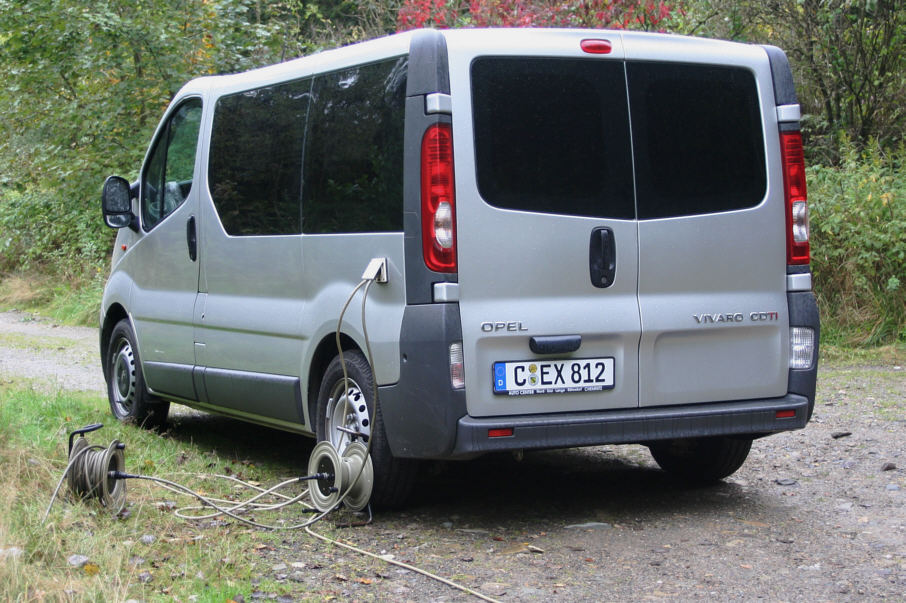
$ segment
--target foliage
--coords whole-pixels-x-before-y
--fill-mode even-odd
[[[436,0],[404,0],[398,14],[397,24],[400,31],[431,26],[442,28],[455,27],[576,27],[657,30],[663,31],[675,14],[682,13],[682,0],[671,2],[660,0]]]
[[[893,148],[902,141],[906,116],[902,109],[906,100],[906,8],[901,0],[804,0],[799,2],[772,0],[759,5],[759,16],[764,25],[782,23],[786,26],[771,32],[776,44],[786,49],[800,77],[802,101],[806,112],[812,116],[808,123],[814,142],[827,138],[821,150],[836,151],[840,148],[833,139],[841,133],[862,148],[872,140],[879,140],[884,148]],[[835,153],[826,158],[835,162],[840,157]]]
[[[89,214],[79,205],[70,203],[60,192],[51,192],[38,189],[28,189],[24,192],[6,191],[0,204],[0,272],[10,273],[18,270],[39,271],[48,263],[54,265],[59,276],[74,277],[98,270],[109,253],[113,239],[111,230],[102,225],[99,208],[92,207]]]
[[[839,167],[814,166],[808,169],[811,222],[812,268],[827,334],[846,343],[875,344],[906,340],[906,236],[906,171],[906,148],[902,147],[893,156],[885,155],[876,144],[859,154],[851,147]]]
[[[139,3],[111,0],[87,3],[82,0],[0,0],[0,102],[0,225],[0,272],[24,269],[66,273],[96,272],[109,252],[112,234],[101,222],[97,205],[100,186],[107,174],[119,173],[135,179],[146,147],[162,113],[174,93],[188,79],[201,75],[248,69],[361,38],[393,31],[392,3],[288,0],[266,3],[249,0],[151,0]]]

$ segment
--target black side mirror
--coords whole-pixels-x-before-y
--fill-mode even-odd
[[[109,176],[104,184],[102,194],[102,208],[105,224],[112,228],[134,227],[135,217],[132,211],[131,187],[128,181],[118,176]]]

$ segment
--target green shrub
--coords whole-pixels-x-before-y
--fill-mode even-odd
[[[873,144],[861,155],[850,149],[839,167],[812,166],[808,170],[809,197],[811,224],[812,268],[822,313],[822,322],[828,340],[839,343],[873,345],[906,340],[906,205],[906,149],[902,148],[892,155],[886,155]]]
[[[0,273],[28,271],[68,277],[81,277],[95,273],[103,266],[111,248],[113,237],[112,231],[104,226],[98,200],[96,208],[87,208],[88,203],[66,198],[61,194],[42,190],[14,191],[0,192]]]

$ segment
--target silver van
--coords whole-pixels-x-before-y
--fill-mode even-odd
[[[240,74],[198,78],[177,93],[155,134],[136,183],[112,176],[105,184],[102,203],[106,224],[119,229],[101,311],[100,346],[112,411],[118,418],[157,427],[173,402],[331,441],[340,451],[351,441],[369,442],[375,471],[374,503],[399,505],[412,488],[419,459],[463,459],[494,451],[631,443],[647,444],[660,467],[689,479],[706,482],[728,476],[743,464],[754,438],[806,426],[814,404],[820,326],[809,266],[808,219],[799,108],[787,57],[775,47],[614,30],[422,30],[399,34]],[[362,309],[341,313],[362,278],[374,282]],[[337,345],[341,344],[349,381],[345,383]]]

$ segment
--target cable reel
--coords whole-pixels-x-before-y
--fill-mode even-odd
[[[330,442],[322,441],[315,446],[309,459],[308,470],[309,474],[324,474],[325,478],[317,479],[309,489],[310,498],[317,509],[322,512],[330,511],[341,501],[353,511],[360,511],[366,507],[371,497],[374,480],[373,464],[365,444],[357,442],[348,444],[341,457]]]
[[[114,439],[107,448],[90,444],[84,435],[101,428],[103,424],[94,424],[82,428],[71,433],[69,437],[69,454],[68,485],[72,494],[80,499],[96,498],[101,505],[116,514],[124,508],[126,500],[126,486],[124,480],[113,477],[121,474],[125,471],[124,444]]]

